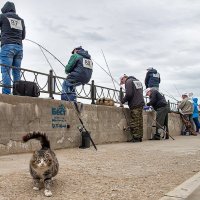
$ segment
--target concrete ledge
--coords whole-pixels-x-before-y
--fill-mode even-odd
[[[69,102],[58,100],[47,99],[27,97],[0,94],[0,155],[12,153],[19,153],[32,151],[39,147],[39,143],[33,140],[27,143],[22,143],[22,136],[30,132],[36,131],[45,132],[48,136],[51,142],[51,147],[54,149],[71,148],[80,146],[81,142],[81,135],[77,127],[80,123],[80,122],[72,106]],[[88,105],[84,104],[80,115],[83,122],[88,131],[91,132],[91,136],[96,144],[100,144],[118,142],[125,142],[132,137],[129,132],[124,132],[123,129],[127,124],[124,114],[129,121],[129,109],[114,106]],[[155,132],[155,128],[152,128],[152,124],[156,125],[154,119],[155,117],[155,112],[147,112],[143,111],[143,140],[150,139],[153,132]],[[170,135],[179,135],[181,126],[180,116],[174,113],[169,113],[169,129]],[[70,124],[70,128],[66,127]]]
[[[183,199],[186,200],[200,185],[200,172],[199,172],[189,179],[184,182],[173,190],[168,193],[162,198],[159,200],[179,200]],[[192,198],[191,198],[191,200],[196,200]],[[199,200],[200,198],[200,197],[198,198]]]

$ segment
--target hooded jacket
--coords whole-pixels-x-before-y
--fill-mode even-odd
[[[159,108],[167,106],[167,103],[165,97],[156,90],[153,90],[152,88],[151,93],[149,97],[149,101],[150,100],[147,104],[147,106],[151,106],[155,109],[154,110],[160,109]]]
[[[85,84],[89,82],[91,78],[93,70],[93,64],[91,58],[91,57],[88,53],[88,51],[83,50],[85,49],[81,49],[79,50],[71,56],[69,61],[65,68],[65,72],[70,75],[67,76],[67,80],[73,83],[81,82],[79,83],[84,84]]]
[[[17,15],[16,12],[14,3],[7,1],[9,2],[6,2],[2,9],[1,8],[2,14],[0,15],[0,19],[1,37],[1,46],[3,46],[5,44],[17,44],[22,45],[22,41],[25,37],[25,29],[24,20]]]
[[[198,118],[199,116],[198,102],[198,98],[193,98],[193,107],[194,109],[193,114],[193,118]]]
[[[130,109],[133,109],[139,107],[143,107],[145,105],[143,95],[143,88],[142,84],[139,80],[132,76],[128,77],[125,83],[125,85],[126,93],[124,97],[121,101],[122,105],[123,104],[126,102],[128,102],[128,105]]]
[[[145,84],[146,88],[157,87],[159,87],[159,84],[161,80],[160,78],[160,74],[156,71],[158,70],[151,68],[153,69],[148,70],[147,75],[146,73]]]

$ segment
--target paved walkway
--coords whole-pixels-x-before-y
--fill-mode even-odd
[[[53,196],[52,199],[57,200],[109,200],[157,200],[163,197],[172,200],[178,199],[167,196],[167,194],[177,188],[184,182],[191,184],[188,180],[192,179],[193,185],[189,189],[184,186],[184,198],[190,200],[196,200],[196,195],[198,196],[200,181],[199,177],[200,165],[200,136],[178,136],[175,140],[155,141],[145,141],[141,143],[118,143],[114,144],[98,145],[98,152],[91,147],[90,149],[67,149],[55,151],[60,164],[60,169],[52,187]],[[20,154],[16,155],[0,156],[0,200],[41,200],[46,199],[43,193],[43,189],[39,191],[32,190],[32,180],[29,173],[28,165],[31,154]]]

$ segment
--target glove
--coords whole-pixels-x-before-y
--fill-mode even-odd
[[[146,110],[150,110],[151,107],[146,105],[143,107],[143,110],[148,111]]]

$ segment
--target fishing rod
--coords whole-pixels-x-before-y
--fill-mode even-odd
[[[106,59],[104,53],[102,49],[101,50],[102,54],[106,64],[109,74],[110,78],[111,77],[115,90],[116,90],[116,85],[115,87],[114,79],[112,75],[109,67]],[[120,101],[120,108],[121,107],[122,107],[122,111],[124,115],[127,125],[128,128],[129,126],[129,125],[127,117],[125,112],[124,109],[123,105],[121,103]],[[120,100],[121,101],[122,98],[120,94]],[[124,130],[128,129],[124,127],[123,130]],[[121,86],[120,84],[120,88],[123,88]],[[119,99],[119,96],[118,97]]]
[[[37,45],[41,48],[45,50],[47,52],[55,59],[64,67],[66,66],[52,53],[44,47],[38,43],[34,41],[29,39],[24,39],[26,40]]]
[[[93,147],[94,145],[95,150],[97,150],[97,148],[93,140],[90,135],[90,134],[87,130],[82,120],[79,115],[78,111],[75,107],[75,101],[73,105],[72,101],[67,101],[71,104],[72,108],[75,112],[82,126],[82,128],[78,127],[79,131],[83,134],[85,134],[88,138],[89,136],[90,142],[91,140]],[[48,59],[45,54],[43,50],[43,49],[51,55],[65,67],[57,57],[55,56],[49,51],[41,45],[36,42],[32,41],[33,40],[26,39],[26,40],[31,42],[39,46],[45,58],[53,71],[55,75],[56,75],[54,70]],[[67,92],[66,94],[67,98],[69,99]],[[60,81],[59,82],[61,85]]]
[[[116,91],[116,87],[114,81],[114,80],[109,67],[106,59],[104,53],[102,49],[101,50],[102,54],[104,59],[109,73],[113,83],[113,85]]]

